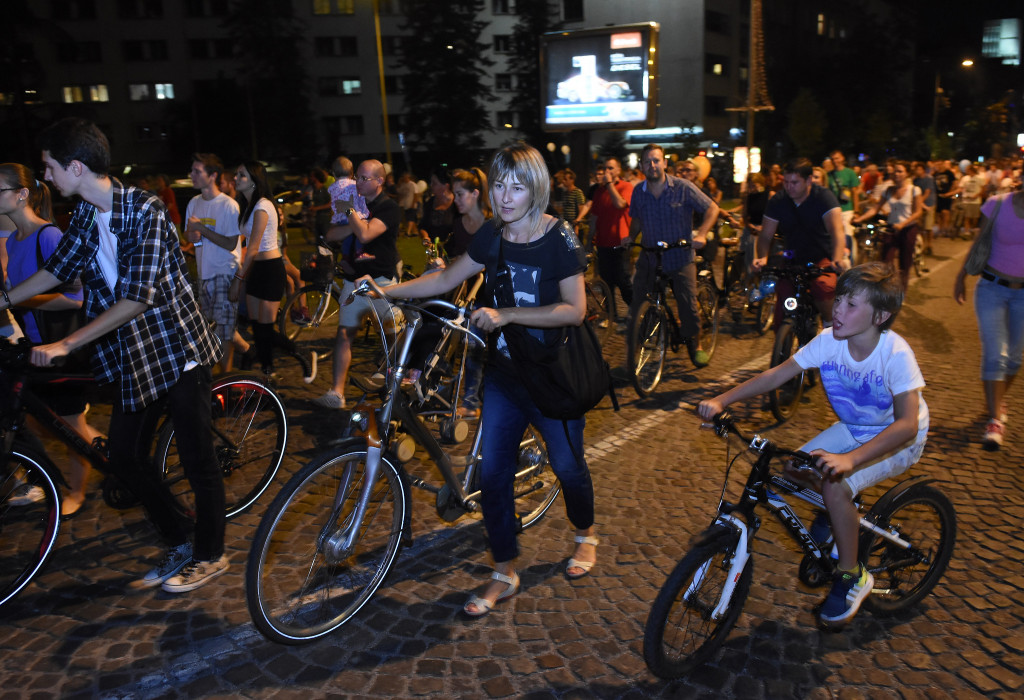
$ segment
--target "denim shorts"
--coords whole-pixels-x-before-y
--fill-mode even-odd
[[[993,281],[980,278],[975,289],[975,307],[982,347],[981,379],[988,381],[1003,381],[1016,375],[1021,367],[1024,350],[1024,290],[1012,290]]]
[[[927,435],[927,428],[919,431],[914,441],[877,459],[871,463],[860,467],[845,477],[845,482],[851,492],[851,497],[884,480],[900,475],[919,460],[923,451]],[[852,451],[862,444],[851,433],[848,427],[843,422],[836,422],[800,448],[801,451],[809,452],[815,449],[821,449],[834,454],[842,454]]]

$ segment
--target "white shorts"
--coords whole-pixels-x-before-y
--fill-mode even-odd
[[[350,304],[341,307],[339,318],[339,326],[347,328],[359,328],[365,318],[371,311],[371,304],[387,326],[387,319],[391,317],[391,307],[387,302],[381,299],[371,298],[364,296],[355,296]],[[346,280],[342,288],[341,301],[344,302],[351,294],[355,287],[353,282]],[[378,277],[373,279],[379,287],[384,288],[396,283],[395,278]]]
[[[844,479],[851,492],[851,497],[884,480],[901,474],[919,460],[923,451],[927,434],[926,429],[919,432],[914,441],[897,450],[884,455],[868,465],[863,465]],[[836,454],[843,454],[851,451],[863,444],[856,439],[844,423],[836,422],[800,448],[804,453],[819,449]]]

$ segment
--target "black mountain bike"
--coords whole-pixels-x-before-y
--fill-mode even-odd
[[[662,269],[662,255],[668,249],[689,247],[690,243],[685,240],[670,244],[663,241],[651,246],[633,245],[656,255],[656,274],[653,288],[645,300],[640,301],[635,314],[631,311],[627,328],[627,365],[633,385],[639,396],[646,397],[653,393],[661,380],[668,348],[675,352],[689,340],[681,335],[680,327],[671,305],[667,303],[671,279]],[[702,344],[710,359],[713,355],[718,341],[720,310],[720,295],[714,280],[704,276],[697,276],[697,298]]]
[[[645,627],[643,653],[650,671],[662,678],[678,678],[711,659],[724,642],[743,609],[753,578],[753,544],[762,521],[755,510],[765,506],[805,553],[799,567],[799,580],[811,587],[821,586],[830,581],[837,565],[831,556],[832,540],[819,545],[784,497],[790,495],[823,509],[821,495],[771,471],[773,461],[790,459],[795,468],[816,472],[811,455],[785,449],[760,436],[744,436],[726,411],[715,417],[712,427],[720,437],[735,436],[745,449],[757,455],[745,483],[739,503],[724,501],[731,468],[743,451],[728,461],[719,508],[711,526],[695,538],[691,549],[670,574],[654,602]],[[925,475],[903,480],[884,493],[860,519],[859,558],[876,581],[870,595],[863,601],[863,608],[877,615],[889,615],[911,607],[928,595],[943,575],[956,543],[956,515],[951,501]]]

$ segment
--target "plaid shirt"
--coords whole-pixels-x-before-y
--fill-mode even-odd
[[[695,212],[703,214],[712,203],[711,199],[689,181],[666,174],[667,181],[660,197],[655,198],[648,190],[647,181],[634,188],[629,209],[630,218],[639,219],[644,245],[650,245],[662,241],[672,244],[681,240],[691,241],[693,232],[693,217]],[[676,248],[663,252],[663,270],[667,273],[675,272],[694,260],[693,248]],[[649,257],[653,266],[655,253],[645,253]]]
[[[95,206],[81,201],[75,209],[67,232],[44,267],[62,282],[80,276],[86,291],[86,314],[90,321],[122,299],[142,302],[148,307],[144,312],[96,341],[92,368],[100,382],[120,382],[123,409],[127,412],[139,410],[158,398],[176,383],[188,362],[209,365],[219,356],[219,343],[200,313],[188,279],[177,235],[169,223],[165,206],[157,196],[133,187],[125,188],[113,178],[113,203],[109,227],[117,242],[118,277],[115,289],[112,293],[101,272],[97,259],[99,240]]]

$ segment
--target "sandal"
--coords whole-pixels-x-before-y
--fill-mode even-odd
[[[580,561],[570,557],[566,566],[565,573],[566,577],[570,580],[575,580],[583,577],[589,574],[596,562],[594,561]],[[599,545],[599,538],[592,536],[575,535],[574,540],[575,544],[588,544],[596,546]],[[574,574],[570,573],[570,570],[575,568],[581,569],[582,573]]]
[[[519,591],[520,580],[517,573],[513,571],[512,575],[508,576],[495,571],[491,578],[506,584],[506,588],[496,599],[493,603],[487,599],[474,595],[467,602],[463,608],[463,612],[470,617],[480,617],[491,611],[495,605],[515,595]],[[476,612],[470,610],[470,606],[475,606]]]

